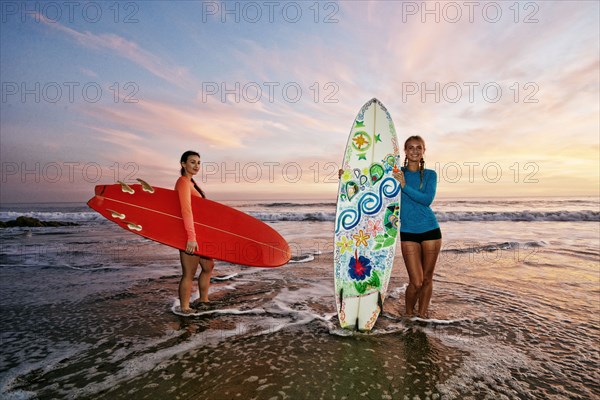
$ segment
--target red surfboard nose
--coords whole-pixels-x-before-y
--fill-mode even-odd
[[[104,192],[106,188],[106,185],[98,185],[96,186],[95,187],[95,195],[102,195]]]

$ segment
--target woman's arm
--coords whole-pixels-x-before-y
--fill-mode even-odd
[[[423,182],[425,190],[421,191],[415,188],[405,185],[402,189],[403,192],[413,200],[425,206],[430,206],[435,198],[437,183],[437,176],[436,171],[430,170],[430,172],[424,174],[424,182]]]
[[[196,237],[195,233],[192,209],[191,204],[191,188],[189,182],[184,179],[177,180],[175,188],[178,194],[181,211],[184,225],[187,234],[187,238],[188,242],[196,242]]]

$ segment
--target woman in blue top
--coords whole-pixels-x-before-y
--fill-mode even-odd
[[[432,283],[433,273],[442,243],[442,237],[438,222],[430,206],[436,194],[437,176],[436,171],[424,168],[425,163],[423,157],[425,150],[425,141],[419,136],[411,136],[405,141],[404,150],[406,155],[403,169],[393,175],[401,184],[401,222],[400,233],[402,253],[409,277],[409,284],[405,294],[405,301],[406,313],[409,317],[414,315],[414,310],[417,300],[419,304],[417,316],[427,317],[429,305],[432,293]]]

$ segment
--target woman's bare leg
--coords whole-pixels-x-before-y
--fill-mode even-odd
[[[208,296],[210,284],[210,280],[212,272],[214,268],[214,260],[207,258],[200,258],[201,271],[198,278],[198,287],[200,296],[199,301],[202,302],[209,302]]]
[[[442,244],[442,239],[425,241],[421,242],[422,254],[423,282],[419,296],[419,316],[425,318],[428,316],[428,309],[432,295],[433,283],[433,275],[435,267]]]
[[[182,276],[179,285],[179,292],[180,306],[182,311],[189,311],[190,307],[189,302],[190,302],[191,290],[195,274],[200,260],[200,256],[186,254],[185,252],[180,251],[180,257],[182,269]]]
[[[406,241],[401,241],[401,248],[404,261],[409,277],[409,283],[405,295],[405,300],[406,314],[410,316],[414,315],[414,308],[419,296],[423,282],[422,253],[421,245],[419,243]]]

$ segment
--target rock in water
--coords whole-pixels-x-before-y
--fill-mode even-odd
[[[48,227],[71,226],[77,226],[78,224],[70,222],[56,221],[42,221],[38,219],[31,217],[21,216],[14,220],[4,222],[0,222],[0,228],[19,227]]]

